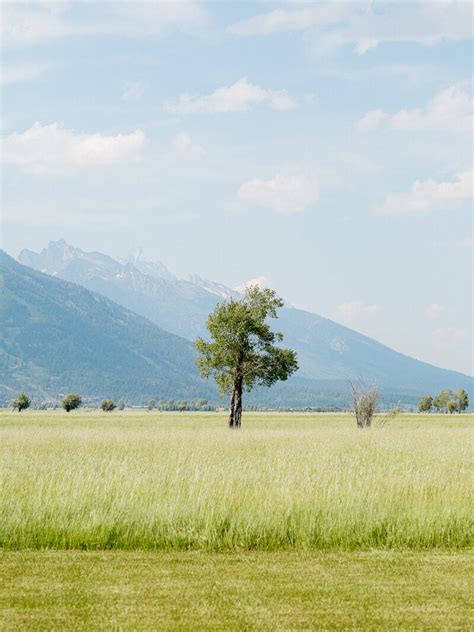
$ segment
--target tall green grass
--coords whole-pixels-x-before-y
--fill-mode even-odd
[[[458,417],[453,427],[445,427],[443,418],[415,417],[402,419],[384,427],[358,431],[346,416],[247,415],[242,432],[227,431],[223,416],[203,415],[61,414],[1,415],[0,420],[1,464],[0,546],[8,548],[153,549],[308,549],[331,548],[353,549],[402,547],[419,548],[470,546],[471,515],[470,446],[472,417]]]

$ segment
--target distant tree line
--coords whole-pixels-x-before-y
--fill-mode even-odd
[[[336,406],[327,405],[323,406],[291,406],[256,404],[248,404],[243,406],[244,411],[249,412],[297,412],[320,413],[343,412],[349,409]]]
[[[222,405],[216,402],[210,402],[206,399],[200,398],[189,400],[161,400],[152,399],[138,407],[143,407],[150,411],[154,410],[167,412],[202,411],[212,412],[222,410]],[[70,394],[60,401],[33,401],[26,394],[22,393],[10,403],[11,407],[19,412],[26,409],[43,410],[62,408],[68,412],[84,404],[83,400],[79,395]],[[343,407],[326,405],[322,406],[290,406],[249,403],[243,407],[246,412],[292,412],[299,413],[303,412],[314,413],[343,412],[348,409]],[[104,412],[123,411],[126,405],[123,399],[115,401],[106,398],[97,405]],[[86,407],[96,407],[97,403],[87,402]]]
[[[419,402],[418,408],[419,412],[423,412],[427,413],[433,411],[452,414],[464,412],[468,408],[469,404],[468,395],[464,389],[461,389],[456,393],[448,389],[440,391],[435,397],[428,395],[422,397]]]
[[[175,411],[179,412],[190,411],[215,411],[218,407],[214,404],[210,404],[207,399],[196,398],[188,401],[186,400],[175,400],[171,399],[166,401],[162,400],[156,400],[152,399],[148,401],[146,407],[149,411],[153,410],[164,411]]]
[[[379,395],[378,387],[366,388],[356,387],[351,383],[353,402],[352,410],[356,416],[357,427],[362,428],[370,427],[375,413]],[[148,411],[156,410],[161,411],[175,411],[179,412],[192,411],[215,411],[220,408],[210,403],[206,399],[196,398],[190,401],[182,400],[170,400],[166,401],[150,399],[146,407]],[[72,393],[65,396],[61,403],[62,407],[67,413],[80,407],[82,403],[82,399],[80,395]],[[122,399],[116,405],[110,398],[100,401],[99,408],[105,413],[112,412],[117,409],[122,410],[126,407]],[[30,407],[31,401],[25,393],[20,393],[12,403],[13,409],[19,412]],[[307,407],[299,410],[310,412],[328,412],[327,408],[316,409]],[[460,401],[464,402],[465,391],[459,391],[457,403],[460,407]],[[246,409],[255,411],[262,410],[260,406],[250,404]],[[285,409],[296,411],[295,409]]]
[[[355,412],[359,427],[369,426],[378,400],[378,389],[364,389],[358,388],[352,391],[353,401],[351,407],[327,406],[291,406],[256,404],[249,403],[244,407],[247,412],[262,412],[266,411],[287,412],[310,412],[317,413],[350,411]],[[462,388],[456,393],[451,390],[444,389],[434,397],[428,395],[424,396],[419,400],[418,411],[425,413],[433,412],[444,413],[461,413],[468,409],[469,401],[467,392]],[[222,409],[222,405],[202,398],[195,398],[191,400],[161,400],[151,399],[143,406],[149,411],[153,410],[170,412],[217,411]],[[10,404],[13,410],[20,412],[29,408],[37,410],[57,409],[61,407],[67,412],[77,409],[83,404],[82,396],[72,393],[67,395],[59,402],[32,402],[29,396],[22,392]],[[109,398],[100,402],[98,407],[104,412],[123,411],[126,405],[122,399],[115,402]],[[91,403],[87,406],[97,406]]]

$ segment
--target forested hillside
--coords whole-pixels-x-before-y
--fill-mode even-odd
[[[2,332],[0,351],[2,377],[0,387],[0,398],[9,399],[24,389],[36,398],[57,397],[66,392],[76,391],[87,397],[101,397],[124,398],[128,401],[140,402],[151,396],[169,398],[216,397],[212,386],[198,377],[194,361],[194,349],[190,342],[162,330],[152,323],[104,297],[93,293],[79,286],[38,272],[17,263],[5,253],[0,252],[0,269],[2,277],[2,293],[1,310]]]

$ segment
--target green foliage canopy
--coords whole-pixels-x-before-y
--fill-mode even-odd
[[[466,411],[469,405],[469,401],[467,392],[463,389],[460,389],[460,390],[458,394],[458,411],[461,412]]]
[[[421,412],[428,412],[432,409],[433,405],[433,398],[430,396],[423,396],[419,401],[418,408],[420,413]]]
[[[108,399],[110,400],[103,400],[100,405],[100,408],[105,412],[112,412],[116,407],[112,400]]]
[[[79,395],[71,393],[65,396],[61,403],[63,408],[68,412],[72,410],[76,409],[82,404],[82,399]]]
[[[443,410],[447,410],[448,406],[448,402],[454,398],[454,394],[450,389],[446,389],[439,392],[436,396],[433,401],[433,407],[438,411]]]
[[[206,322],[212,341],[208,342],[200,338],[195,342],[199,355],[198,364],[202,377],[213,377],[223,394],[227,394],[231,391],[237,372],[241,371],[244,387],[249,391],[256,385],[270,386],[279,380],[285,380],[298,368],[296,354],[293,350],[277,347],[274,343],[283,340],[283,334],[272,332],[266,318],[277,318],[276,309],[283,306],[283,302],[271,289],[261,289],[255,286],[248,288],[242,301],[233,299],[225,303],[219,303]]]
[[[456,412],[460,413],[465,411],[469,405],[469,400],[467,392],[463,389],[461,389],[456,393],[448,389],[440,391],[432,401],[432,406],[436,411],[440,411],[452,413]],[[428,399],[427,397],[420,399],[419,410],[422,411],[421,406],[423,400]]]
[[[30,407],[30,402],[31,404],[29,397],[24,393],[20,393],[16,399],[12,402],[12,406],[13,410],[18,410],[18,412],[20,412]]]

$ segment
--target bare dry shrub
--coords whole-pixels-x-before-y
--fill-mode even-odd
[[[356,386],[350,381],[350,385],[352,394],[352,409],[356,418],[357,428],[363,428],[370,427],[380,398],[379,390],[377,386],[366,387]]]

